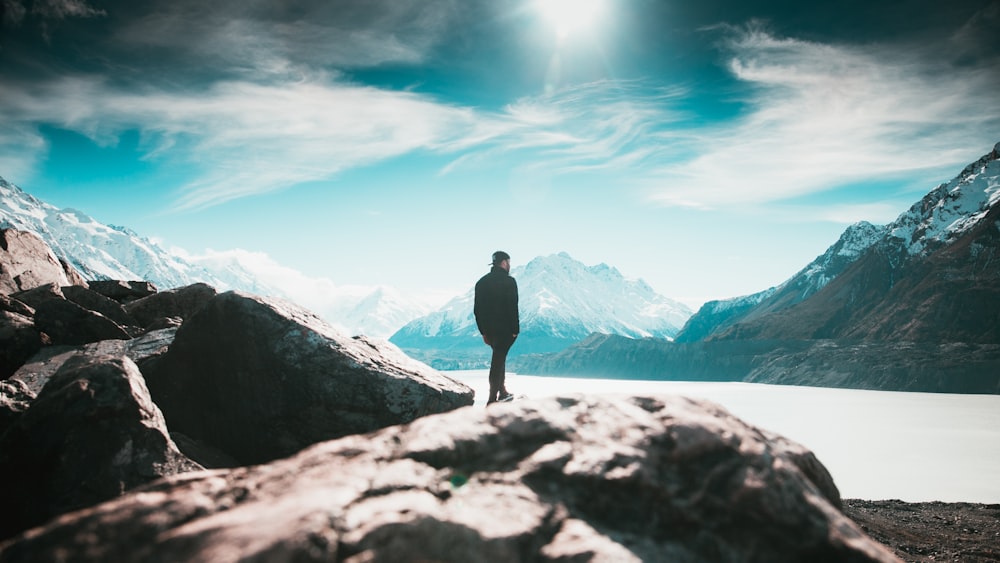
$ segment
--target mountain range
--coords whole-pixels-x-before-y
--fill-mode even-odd
[[[320,289],[312,295],[295,295],[278,284],[263,282],[261,272],[243,263],[237,253],[186,257],[164,249],[154,242],[125,227],[106,225],[75,209],[60,209],[29,194],[19,187],[0,178],[0,228],[12,228],[35,233],[46,242],[57,256],[67,261],[87,280],[142,280],[151,282],[163,290],[204,282],[221,291],[235,289],[259,295],[291,299],[311,309],[344,332],[387,338],[407,322],[428,312],[431,308],[421,300],[409,298],[390,286],[363,287],[337,286],[326,280],[313,280]]]
[[[182,255],[167,250],[127,228],[102,224],[79,210],[61,209],[36,198],[0,177],[0,227],[33,232],[45,241],[57,256],[67,261],[86,279],[146,280],[163,290],[204,282],[221,291],[232,289],[292,300],[311,310],[344,332],[391,339],[419,358],[432,361],[437,350],[447,350],[447,362],[455,359],[455,349],[475,355],[483,348],[472,318],[472,292],[456,297],[437,310],[391,286],[339,286],[327,280],[309,280],[310,291],[293,293],[282,286],[283,276],[269,272],[239,252],[208,253],[203,256]],[[673,337],[693,312],[685,306],[657,294],[644,281],[625,279],[615,268],[602,264],[588,268],[563,253],[534,260],[514,272],[521,280],[522,337],[512,353],[557,351],[597,331],[631,337]],[[263,265],[278,270],[280,264]]]
[[[645,281],[626,278],[615,268],[605,264],[587,266],[564,253],[538,257],[510,271],[518,283],[521,332],[511,352],[511,358],[521,354],[551,352],[563,349],[597,332],[632,338],[655,337],[669,339],[674,337],[693,312],[685,305],[658,294]],[[488,348],[482,343],[473,314],[474,288],[451,300],[440,309],[410,322],[389,339],[409,354],[439,368],[480,366],[488,361]]]
[[[582,365],[589,371],[667,379],[715,379],[904,390],[1000,393],[1000,142],[990,152],[966,167],[952,180],[933,189],[890,224],[881,227],[862,222],[851,226],[826,252],[781,285],[748,296],[706,303],[684,326],[673,343],[662,339],[627,340],[599,334],[559,353],[521,358],[512,365],[524,373],[579,374]]]
[[[203,282],[221,289],[239,289],[261,294],[277,294],[277,289],[262,286],[253,275],[235,263],[213,272],[160,248],[157,244],[127,228],[102,224],[79,210],[58,208],[34,197],[0,177],[0,227],[33,232],[45,241],[57,256],[66,260],[87,279],[143,280],[152,282],[162,290]]]
[[[743,314],[715,325],[706,337],[711,339],[780,338],[812,339],[835,338],[874,340],[1000,342],[1000,185],[1000,143],[992,151],[967,167],[950,182],[938,186],[887,226],[854,225],[825,254]]]
[[[657,293],[643,281],[628,279],[606,263],[588,267],[564,253],[539,257],[512,272],[521,289],[521,334],[512,352],[511,368],[524,373],[691,379],[713,379],[887,389],[1000,393],[1000,145],[922,198],[888,225],[854,224],[829,249],[782,284],[748,296],[706,303],[697,313]],[[269,287],[237,260],[188,261],[125,228],[102,225],[80,211],[54,208],[0,178],[0,226],[36,232],[55,252],[89,279],[150,280],[163,289],[203,282],[221,289],[240,289],[258,294],[282,296],[280,288]],[[413,304],[390,287],[356,288],[333,299],[323,296],[321,309],[301,302],[337,326],[369,324],[410,354],[440,369],[483,367],[488,361],[488,348],[481,343],[472,314],[473,289],[432,312]]]

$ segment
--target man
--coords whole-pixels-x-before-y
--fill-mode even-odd
[[[519,332],[518,291],[515,279],[509,275],[510,267],[510,257],[506,252],[498,251],[492,255],[492,270],[480,279],[475,285],[474,313],[479,331],[483,337],[483,341],[493,349],[489,374],[490,394],[486,404],[510,400],[514,397],[505,388],[505,365],[507,353],[517,337]]]

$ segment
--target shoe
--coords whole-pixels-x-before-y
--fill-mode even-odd
[[[498,401],[499,402],[508,402],[513,401],[515,397],[513,394],[509,393],[504,393],[499,396]]]

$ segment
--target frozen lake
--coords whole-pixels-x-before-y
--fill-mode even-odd
[[[549,377],[507,374],[508,390],[534,398],[567,394],[630,395],[675,394],[714,401],[747,422],[791,438],[812,450],[833,476],[843,498],[882,500],[1000,503],[1000,395],[966,395],[870,391],[739,383],[675,382]],[[482,406],[488,391],[487,370],[443,372],[470,385],[476,392],[476,404]]]

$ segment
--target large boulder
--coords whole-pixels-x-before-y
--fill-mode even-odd
[[[127,312],[122,304],[100,293],[88,288],[77,286],[69,286],[60,288],[66,299],[86,309],[99,313],[127,330],[136,327],[137,321]]]
[[[4,295],[0,295],[0,380],[10,377],[23,363],[40,350],[48,340],[35,328],[33,318],[34,310],[23,303]]]
[[[212,287],[203,283],[198,283],[157,293],[130,302],[125,305],[126,311],[136,319],[140,327],[146,327],[159,319],[166,317],[179,317],[186,320],[195,314],[208,302],[217,295],[217,291]]]
[[[829,476],[812,454],[783,440],[775,440],[710,403],[667,396],[602,399],[578,397],[523,401],[426,417],[409,424],[320,444],[293,457],[262,466],[191,474],[167,479],[100,506],[72,514],[0,547],[0,562],[9,563],[47,560],[172,562],[177,561],[489,561],[493,562],[644,561],[699,562],[899,561],[889,550],[869,538],[835,507],[839,500]]]
[[[132,337],[122,326],[98,312],[90,310],[68,300],[52,299],[39,304],[35,308],[34,324],[38,331],[47,334],[53,344],[76,345],[112,339],[127,340]]]
[[[77,346],[51,346],[44,348],[32,357],[12,375],[11,379],[23,382],[34,394],[38,394],[55,373],[60,370],[65,363],[71,359],[83,356],[98,358],[102,356],[126,356],[136,364],[141,371],[164,355],[174,339],[176,328],[149,332],[130,340],[105,340]]]
[[[179,328],[169,351],[145,374],[153,398],[163,411],[172,430],[218,448],[246,464],[264,462],[287,456],[313,443],[411,421],[419,417],[473,404],[472,389],[410,358],[389,343],[345,337],[315,315],[287,302],[230,291],[214,298]]]
[[[2,435],[6,430],[28,408],[36,395],[22,382],[17,380],[9,379],[7,380],[0,380],[0,435]]]
[[[87,283],[73,267],[56,257],[49,246],[39,237],[33,233],[14,229],[0,229],[0,293],[9,294],[29,289],[49,283],[65,286],[74,284],[86,286]]]
[[[88,284],[90,289],[118,302],[123,304],[131,302],[157,293],[157,289],[153,283],[146,281],[99,280],[97,281],[90,281]]]
[[[60,287],[56,282],[37,285],[32,288],[10,294],[13,299],[32,308],[32,316],[34,313],[34,309],[43,303],[54,300],[65,300],[65,296]]]
[[[60,514],[110,500],[128,490],[164,476],[201,468],[180,454],[170,439],[161,413],[151,400],[138,369],[132,361],[123,357],[81,357],[64,364],[27,408],[0,437],[0,537],[8,537],[49,520]]]
[[[79,346],[50,346],[42,349],[10,377],[10,383],[18,385],[30,394],[30,399],[21,398],[21,405],[26,400],[30,401],[62,367],[68,360],[78,361],[81,356],[88,356],[96,359],[102,356],[124,356],[135,362],[141,372],[145,371],[166,353],[173,341],[177,329],[175,327],[148,332],[130,340],[107,340]],[[239,465],[238,461],[218,449],[199,442],[183,434],[171,430],[170,436],[180,451],[189,458],[204,467],[233,467]]]

